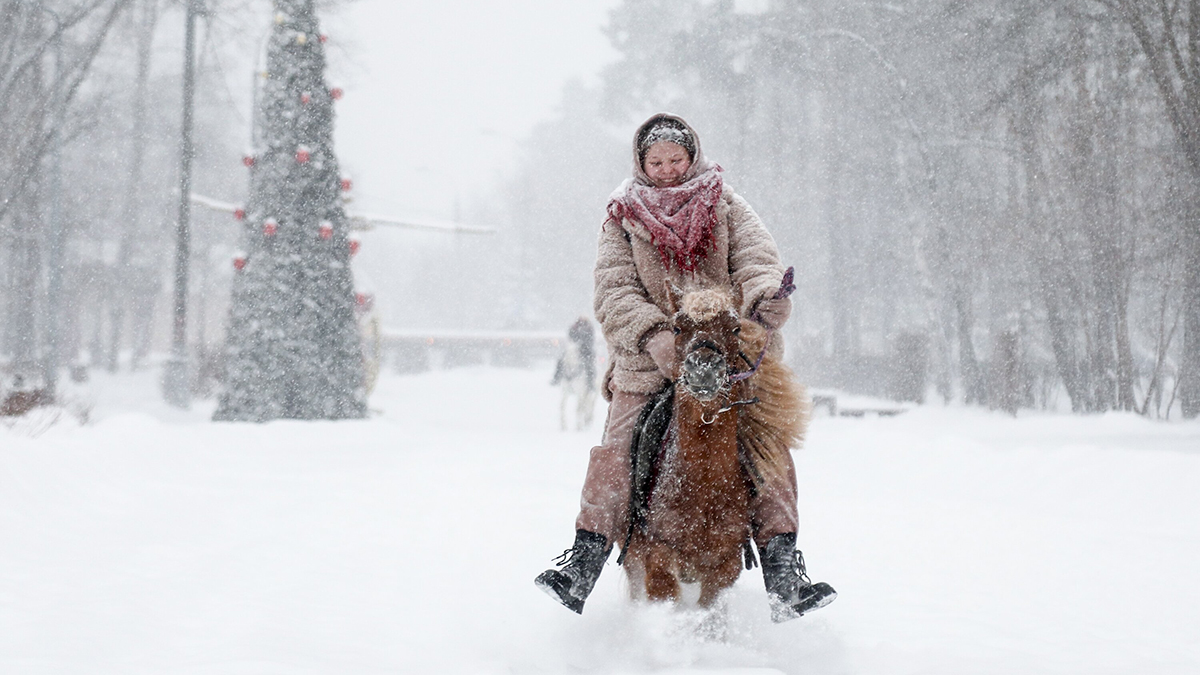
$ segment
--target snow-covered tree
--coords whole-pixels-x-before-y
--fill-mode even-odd
[[[251,170],[251,190],[244,223],[244,264],[234,282],[226,346],[226,382],[214,420],[263,421],[278,418],[319,419],[362,418],[366,411],[364,377],[355,318],[347,221],[340,198],[340,176],[332,142],[334,91],[324,80],[324,51],[313,0],[274,0],[275,23],[268,47],[267,68],[257,112],[262,133]]]

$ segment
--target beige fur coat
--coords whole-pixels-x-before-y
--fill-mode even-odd
[[[760,301],[773,295],[780,285],[784,271],[775,242],[749,204],[726,184],[716,209],[717,223],[713,232],[714,247],[693,273],[682,272],[675,267],[666,268],[648,232],[639,223],[629,220],[607,219],[601,230],[595,273],[594,308],[608,346],[609,366],[602,392],[609,399],[609,388],[634,393],[650,394],[661,388],[666,381],[644,348],[646,341],[658,331],[668,328],[667,301],[664,282],[669,280],[684,290],[699,287],[722,287],[741,291],[743,300],[739,311],[746,318]],[[773,351],[779,348],[780,340],[774,340]]]

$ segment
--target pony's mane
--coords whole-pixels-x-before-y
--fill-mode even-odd
[[[786,473],[787,463],[784,456],[802,444],[809,419],[810,407],[808,395],[791,370],[781,359],[782,351],[778,345],[768,349],[771,334],[754,321],[742,320],[740,338],[742,351],[753,359],[765,350],[766,354],[757,372],[745,382],[749,385],[745,396],[758,398],[758,404],[740,407],[738,440],[743,456],[752,462],[755,482],[761,486],[772,477]]]
[[[698,322],[704,322],[712,319],[722,312],[733,310],[733,298],[729,293],[721,289],[707,288],[690,291],[683,296],[680,302],[680,311],[687,316]]]

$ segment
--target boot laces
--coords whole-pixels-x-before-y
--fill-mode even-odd
[[[557,566],[567,569],[579,568],[584,566],[587,556],[587,548],[572,547],[567,549],[560,555],[552,559]]]
[[[577,552],[576,548],[572,547],[567,549],[560,555],[551,560],[558,566],[570,566],[574,559]]]
[[[800,580],[806,585],[811,585],[812,583],[806,571],[806,565],[801,550],[794,550],[795,562],[795,569]]]

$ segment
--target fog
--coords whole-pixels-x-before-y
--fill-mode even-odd
[[[630,136],[647,115],[667,109],[688,119],[731,186],[755,208],[797,275],[794,313],[782,333],[793,368],[814,386],[910,401],[1085,413],[1120,409],[1166,420],[1200,413],[1200,65],[1200,36],[1186,7],[1128,1],[836,2],[691,0],[563,2],[556,1],[318,2],[325,83],[335,88],[333,153],[349,188],[343,206],[354,231],[353,283],[376,335],[502,330],[508,335],[562,333],[578,316],[590,316],[596,241],[610,192],[630,173]],[[265,52],[277,8],[265,0],[209,0],[198,22],[193,180],[185,346],[172,336],[179,181],[184,6],[159,0],[0,2],[0,266],[0,360],[8,384],[151,367],[171,354],[190,363],[192,393],[210,397],[220,389],[233,283],[245,261],[247,231],[230,213],[252,195],[247,160],[258,152],[252,122],[262,126]]]

